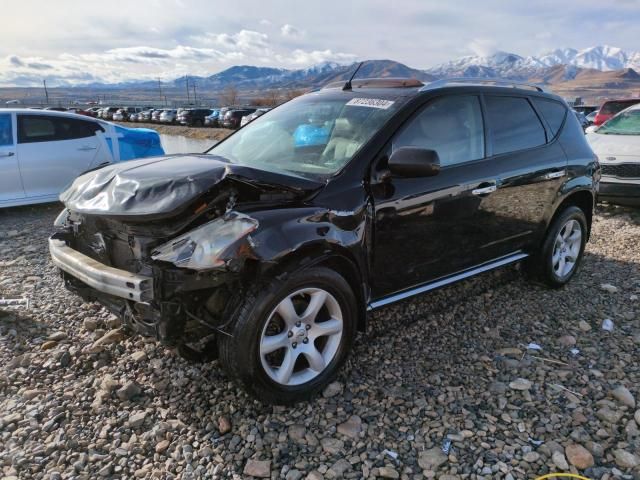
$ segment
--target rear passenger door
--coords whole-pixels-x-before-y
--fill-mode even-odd
[[[57,195],[81,173],[91,167],[101,145],[96,135],[96,131],[104,131],[97,122],[77,119],[72,117],[49,115],[18,114],[18,155],[26,197],[44,197]]]
[[[25,194],[23,188],[18,162],[15,139],[16,135],[15,130],[15,114],[11,113],[0,113],[0,202],[9,201],[24,198]]]
[[[486,162],[494,174],[495,191],[483,198],[483,211],[495,218],[497,230],[492,244],[485,245],[488,256],[495,257],[525,248],[538,238],[544,228],[544,219],[553,204],[559,188],[566,176],[566,157],[559,143],[554,141],[566,115],[566,109],[561,103],[536,97],[501,95],[485,95],[483,99],[489,142],[489,155]],[[551,121],[546,121],[542,109]]]

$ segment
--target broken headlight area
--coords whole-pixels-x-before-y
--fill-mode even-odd
[[[223,266],[225,262],[225,253],[257,228],[259,222],[247,215],[236,212],[229,212],[223,216],[200,226],[156,248],[150,255],[153,260],[171,263],[177,267],[201,271]]]

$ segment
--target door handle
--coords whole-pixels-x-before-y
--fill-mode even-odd
[[[472,190],[472,194],[480,196],[481,195],[485,195],[496,191],[497,190],[497,186],[496,184],[492,184],[484,187],[477,188]]]
[[[4,153],[0,153],[0,157],[10,157],[15,155],[15,153],[13,152],[2,152]]]
[[[98,148],[96,147],[84,146],[77,149],[80,151],[86,151],[95,150]]]
[[[547,179],[553,179],[562,177],[566,174],[566,170],[559,170],[561,171],[556,171],[550,172],[544,175],[544,178]]]

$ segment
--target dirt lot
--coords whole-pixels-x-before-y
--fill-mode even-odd
[[[179,125],[170,125],[151,123],[119,122],[113,122],[120,125],[131,128],[148,128],[156,130],[160,134],[181,136],[201,140],[221,140],[233,132],[233,130],[221,128],[204,128],[190,127]]]
[[[582,270],[566,289],[553,291],[528,283],[514,267],[491,273],[373,314],[369,332],[361,337],[338,381],[313,401],[290,408],[263,406],[226,379],[216,364],[190,364],[154,342],[121,334],[117,320],[95,305],[86,305],[66,292],[48,258],[46,240],[60,205],[0,210],[0,295],[25,295],[32,300],[30,309],[0,315],[0,478],[246,478],[251,475],[275,479],[388,478],[493,479],[531,478],[552,471],[578,472],[592,479],[640,478],[640,411],[635,407],[640,388],[638,357],[640,336],[640,211],[607,207],[597,214]],[[601,329],[605,318],[613,322],[612,332]],[[531,342],[542,350],[526,349]]]

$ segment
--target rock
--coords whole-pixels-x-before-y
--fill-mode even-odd
[[[321,439],[320,443],[324,452],[331,454],[335,454],[342,453],[344,446],[344,442],[338,439],[330,437],[326,437]]]
[[[559,343],[564,346],[568,347],[576,345],[576,339],[574,336],[570,335],[565,335],[558,338],[558,343]]]
[[[382,478],[397,479],[399,479],[400,476],[397,470],[396,471],[393,467],[387,466],[383,466],[385,467],[380,467],[378,470],[378,476]]]
[[[337,478],[343,478],[344,474],[352,469],[351,464],[347,460],[343,458],[334,463],[331,467],[326,473],[326,477],[330,479]]]
[[[228,433],[232,430],[232,425],[230,419],[226,416],[220,416],[218,419],[218,428],[220,435],[224,435]]]
[[[525,390],[529,390],[532,386],[532,382],[526,379],[522,378],[519,378],[509,383],[509,387],[514,390],[524,391]]]
[[[305,480],[324,480],[324,476],[318,471],[316,470],[314,470],[310,472],[309,473],[305,478]]]
[[[634,468],[640,464],[640,457],[634,454],[627,451],[620,449],[618,449],[613,451],[616,463],[619,467],[627,469]]]
[[[637,410],[634,415],[634,419],[636,423],[640,426],[640,410]]]
[[[49,350],[55,348],[58,344],[58,342],[53,340],[49,340],[42,343],[41,348],[41,350]]]
[[[577,468],[583,470],[593,466],[594,464],[594,460],[592,454],[586,449],[582,446],[577,444],[570,444],[565,449],[566,456],[569,462]]]
[[[623,386],[619,386],[613,390],[612,389],[611,395],[617,400],[621,403],[631,408],[635,408],[636,404],[635,398],[627,388]]]
[[[62,331],[58,331],[51,334],[48,338],[48,340],[53,341],[59,342],[66,339],[68,335],[67,334],[67,333]]]
[[[340,434],[353,438],[358,438],[362,430],[362,422],[359,416],[353,415],[347,421],[343,423],[338,425],[337,430]]]
[[[618,288],[608,283],[605,283],[600,285],[600,289],[609,293],[616,293],[618,290]]]
[[[155,452],[161,454],[165,452],[168,448],[170,445],[170,441],[165,439],[157,443],[155,447]]]
[[[145,351],[136,351],[131,355],[131,359],[136,362],[140,362],[145,360],[147,359],[147,355]]]
[[[271,461],[267,460],[262,461],[260,460],[249,459],[245,465],[243,472],[245,476],[246,475],[259,478],[270,478],[271,474]]]
[[[590,324],[583,320],[582,320],[578,323],[578,327],[581,331],[585,332],[589,332],[591,329],[592,328]]]
[[[115,329],[110,331],[105,334],[100,338],[94,342],[92,346],[92,350],[98,350],[104,346],[122,341],[125,337],[124,332],[120,329]]]
[[[342,383],[335,381],[326,386],[323,392],[323,397],[326,398],[331,398],[335,396],[340,394],[343,390],[343,386]]]
[[[58,360],[62,368],[66,368],[71,364],[72,360],[71,355],[68,351],[64,351],[60,356]]]
[[[100,389],[106,392],[111,392],[115,390],[118,386],[120,384],[114,380],[112,376],[107,374],[103,378],[100,384]]]
[[[438,467],[447,462],[448,458],[442,451],[441,449],[436,447],[425,451],[419,452],[418,457],[418,464],[423,470],[428,471],[436,471]]]
[[[143,424],[146,417],[146,412],[140,412],[129,416],[128,422],[130,427],[134,429],[139,427]]]
[[[518,348],[503,348],[497,351],[498,354],[504,356],[508,356],[516,358],[521,358],[523,354],[522,350]]]
[[[605,406],[596,412],[596,417],[602,421],[612,424],[617,424],[624,414],[621,412],[616,410],[612,410]]]
[[[299,424],[293,424],[288,427],[288,435],[290,439],[297,443],[306,443],[306,426]]]
[[[90,318],[85,318],[83,322],[83,328],[88,331],[91,332],[95,331],[98,327],[98,321],[97,319],[93,317],[88,317]]]
[[[116,395],[119,399],[124,401],[133,399],[134,398],[142,393],[142,390],[138,384],[132,381],[126,383],[126,384],[116,391]]]
[[[528,463],[534,463],[538,461],[540,457],[540,455],[536,452],[527,452],[523,457],[523,459]]]
[[[556,451],[552,453],[552,460],[555,466],[562,471],[569,470],[569,466],[564,454],[562,452]]]
[[[47,393],[47,391],[42,389],[33,389],[29,390],[25,390],[22,394],[22,397],[26,400],[30,400],[39,396]]]
[[[303,473],[296,469],[292,469],[287,472],[287,473],[285,477],[285,480],[301,480],[304,475],[303,474]]]

